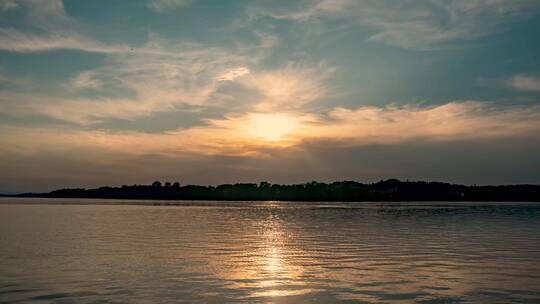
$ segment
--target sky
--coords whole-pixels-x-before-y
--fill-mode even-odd
[[[0,0],[0,193],[53,190],[57,188],[150,183],[155,180],[178,181],[182,184],[212,184],[268,181],[274,183],[349,180],[372,182],[389,178],[442,181],[467,184],[497,184],[540,183],[540,0],[308,0],[288,1],[148,0],[65,0]]]

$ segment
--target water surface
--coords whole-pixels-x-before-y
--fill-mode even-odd
[[[0,303],[394,303],[540,303],[540,204],[530,203],[310,203],[288,202],[176,202],[39,199],[6,199],[0,199]],[[175,206],[154,206],[154,204],[175,204]]]

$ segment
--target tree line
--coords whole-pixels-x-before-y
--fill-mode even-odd
[[[221,184],[217,186],[183,185],[177,182],[168,182],[162,183],[157,181],[149,185],[137,185],[114,187],[109,186],[90,189],[79,188],[61,189],[46,193],[28,193],[19,195],[24,196],[60,198],[95,198],[128,199],[190,200],[275,200],[298,201],[540,201],[540,185],[468,186],[437,182],[409,181],[400,181],[396,179],[390,179],[368,184],[351,181],[344,181],[325,183],[315,181],[299,184],[282,185],[265,182],[253,183]]]

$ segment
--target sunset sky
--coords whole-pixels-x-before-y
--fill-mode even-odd
[[[461,1],[415,0],[212,1],[208,0],[75,1],[45,0],[0,0],[0,192],[44,191],[62,187],[88,187],[169,181],[203,184],[268,181],[274,183],[345,180],[370,182],[388,178],[444,181],[471,184],[540,183],[540,0],[465,0]]]

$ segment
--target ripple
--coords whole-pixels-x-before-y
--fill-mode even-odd
[[[142,201],[136,205],[115,205],[108,201],[90,205],[71,200],[69,206],[58,202],[53,205],[0,205],[0,303],[30,302],[123,303],[130,302],[235,303],[351,303],[540,303],[540,205],[529,203],[510,204],[492,203],[386,203],[190,202],[166,202],[167,207],[151,205],[155,202]]]

